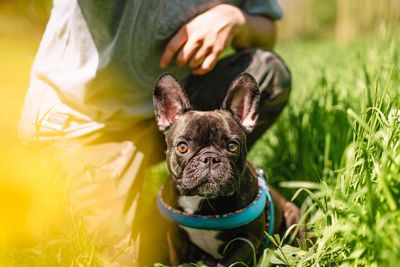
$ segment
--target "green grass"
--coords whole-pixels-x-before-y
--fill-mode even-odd
[[[293,266],[375,266],[396,266],[400,261],[400,119],[399,100],[400,88],[399,33],[375,39],[364,39],[345,47],[340,48],[329,42],[314,42],[281,46],[279,50],[292,68],[294,85],[290,104],[276,125],[261,140],[251,154],[253,161],[266,170],[271,183],[282,186],[287,195],[291,195],[296,188],[309,187],[315,190],[298,192],[300,196],[295,200],[308,215],[306,219],[310,231],[306,233],[306,241],[301,242],[301,250],[296,252],[281,243],[280,248],[273,253],[273,262]],[[299,181],[312,181],[312,184]]]
[[[286,265],[315,266],[396,266],[400,259],[400,116],[399,105],[400,83],[400,32],[394,32],[360,40],[340,48],[331,41],[317,41],[285,43],[278,46],[278,52],[287,62],[293,72],[293,89],[290,102],[277,123],[267,132],[250,153],[251,160],[257,165],[265,169],[269,182],[279,188],[289,198],[296,196],[295,202],[302,206],[309,231],[297,250],[289,246],[276,237],[272,238],[279,248],[268,250],[260,265],[267,266],[271,263]],[[82,221],[67,213],[57,228],[45,232],[40,238],[25,244],[0,244],[0,266],[108,266],[110,262],[99,254],[92,237],[86,235]]]

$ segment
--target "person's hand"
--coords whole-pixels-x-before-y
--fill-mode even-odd
[[[168,43],[160,61],[160,66],[163,68],[167,67],[176,55],[176,65],[180,67],[186,65],[191,69],[193,74],[202,75],[212,70],[216,64],[221,53],[230,45],[232,41],[242,28],[245,23],[245,14],[239,8],[225,4],[221,4],[199,15],[189,22],[181,27]]]

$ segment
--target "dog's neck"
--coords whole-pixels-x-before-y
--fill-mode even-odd
[[[257,177],[247,168],[241,180],[238,190],[230,196],[219,197],[215,198],[207,198],[199,196],[186,196],[180,195],[171,178],[165,189],[165,193],[166,201],[176,209],[180,209],[190,214],[212,215],[228,213],[242,209],[251,203],[257,195],[258,189],[258,184]]]

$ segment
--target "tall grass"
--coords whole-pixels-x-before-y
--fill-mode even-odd
[[[290,60],[294,75],[294,88],[290,105],[274,128],[265,135],[252,154],[253,160],[266,169],[271,182],[289,188],[309,187],[317,190],[307,193],[297,191],[302,197],[295,200],[302,205],[303,211],[308,214],[306,240],[300,243],[300,251],[281,244],[281,248],[273,252],[272,263],[294,266],[397,266],[400,261],[400,119],[399,100],[400,88],[399,41],[399,33],[385,35],[381,41],[371,40],[363,40],[345,48],[338,48],[331,44],[306,43],[302,45],[282,47],[282,55]],[[314,181],[315,184],[296,182],[286,182],[290,180]]]

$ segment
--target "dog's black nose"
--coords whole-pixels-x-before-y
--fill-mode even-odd
[[[213,154],[205,154],[204,156],[203,154],[200,160],[206,165],[213,166],[211,165],[217,164],[221,162],[221,160],[220,156]]]

